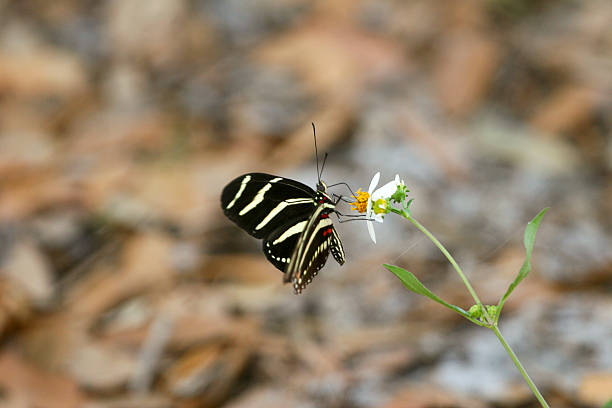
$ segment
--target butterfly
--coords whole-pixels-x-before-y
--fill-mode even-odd
[[[296,294],[301,293],[325,264],[330,253],[341,266],[345,263],[345,254],[342,243],[330,217],[336,210],[337,202],[328,194],[326,184],[320,180],[320,174],[317,169],[319,180],[316,191],[299,181],[263,173],[249,173],[239,176],[226,185],[221,194],[221,206],[226,216],[241,228],[254,237],[262,240],[262,249],[267,259],[278,269],[284,272],[284,283],[291,283]]]

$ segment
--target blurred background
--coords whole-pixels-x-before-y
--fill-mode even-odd
[[[470,297],[441,254],[407,223],[392,217],[377,226],[378,245],[371,242],[364,222],[337,225],[348,258],[341,268],[332,259],[302,295],[296,296],[260,252],[260,244],[223,217],[218,200],[223,186],[243,172],[268,172],[315,185],[316,174],[310,121],[316,124],[320,152],[329,152],[323,179],[366,189],[373,174],[380,170],[384,182],[399,173],[414,194],[413,213],[456,255],[485,303],[496,303],[523,262],[522,235],[525,224],[543,207],[550,206],[537,238],[533,272],[514,293],[501,318],[501,329],[553,407],[599,407],[612,397],[612,15],[610,0],[467,0],[463,1],[389,0],[130,0],[86,1],[0,0],[0,381],[0,407],[199,407],[466,408],[538,406],[493,334],[406,290],[381,264],[385,262],[407,267],[442,298],[468,309]]]

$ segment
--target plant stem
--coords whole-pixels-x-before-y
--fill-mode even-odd
[[[507,353],[513,361],[515,365],[520,372],[529,387],[534,395],[538,400],[542,407],[549,408],[549,406],[542,395],[539,391],[536,385],[532,380],[524,368],[516,355],[501,333],[497,325],[493,325],[489,327],[495,334],[505,349]]]
[[[419,222],[414,218],[402,210],[399,214],[410,221],[413,224],[431,240],[445,256],[459,275],[467,289],[473,298],[475,302],[480,308],[487,322],[492,323],[493,321],[491,317],[483,306],[483,305],[475,291],[467,278],[455,260],[442,244],[438,241],[436,237]]]
[[[516,366],[534,395],[537,399],[543,408],[550,408],[535,384],[531,379],[514,352],[504,338],[497,325],[496,316],[492,318],[485,308],[465,275],[453,257],[431,232],[404,210],[391,209],[391,211],[400,215],[407,219],[429,238],[439,249],[445,256],[454,268],[462,280],[464,284],[475,301],[480,308],[486,321],[484,326],[492,330],[495,334]]]

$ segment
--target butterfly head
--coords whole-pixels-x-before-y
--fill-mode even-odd
[[[325,183],[321,180],[320,179],[317,185],[317,191],[326,193],[327,191],[327,187],[326,183]]]
[[[332,197],[328,194],[327,189],[327,185],[321,180],[320,179],[317,185],[317,201],[321,202],[321,203],[326,202],[330,202],[334,203]]]

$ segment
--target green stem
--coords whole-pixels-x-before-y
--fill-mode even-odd
[[[550,408],[535,384],[531,379],[514,352],[504,338],[497,325],[497,321],[491,317],[482,303],[465,275],[453,257],[431,232],[405,211],[391,208],[390,211],[398,214],[407,219],[429,238],[439,249],[445,256],[457,272],[466,287],[476,303],[481,309],[486,322],[483,326],[492,330],[495,334],[516,366],[534,395],[536,397],[543,408]]]
[[[404,211],[392,209],[393,212],[396,212],[401,215],[412,223],[432,241],[446,257],[460,277],[464,284],[476,303],[480,308],[487,322],[492,323],[493,320],[484,307],[478,296],[467,278],[453,257],[431,232],[424,227],[423,225],[410,215]]]
[[[494,325],[489,327],[495,334],[505,349],[507,353],[513,361],[515,365],[520,372],[529,387],[534,395],[538,400],[542,407],[549,408],[549,406],[535,384],[530,377],[514,352],[501,333],[497,325]]]

